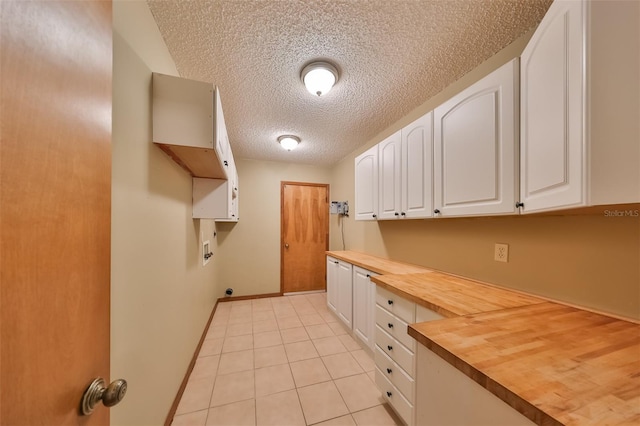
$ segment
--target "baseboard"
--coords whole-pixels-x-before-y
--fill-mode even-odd
[[[225,297],[219,298],[217,302],[227,302],[234,301],[247,300],[265,298],[278,297],[282,296],[282,293],[271,293],[267,294],[252,295],[242,296],[237,296]]]
[[[181,399],[186,388],[190,376],[197,360],[200,351],[205,339],[216,310],[217,309],[218,301],[216,301],[208,321],[205,327],[200,340],[196,348],[193,356],[173,403],[169,411],[165,421],[164,426],[171,426],[174,417]]]

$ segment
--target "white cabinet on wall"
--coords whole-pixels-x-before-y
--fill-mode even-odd
[[[401,131],[398,131],[378,144],[378,180],[379,178],[378,215],[378,219],[390,219],[400,217],[401,203]]]
[[[212,179],[193,178],[193,197],[192,218],[213,219],[218,222],[237,222],[239,218],[238,215],[238,194],[237,187],[234,188],[232,180]]]
[[[379,219],[412,218],[424,218],[433,216],[432,199],[433,141],[432,124],[433,114],[430,112],[380,143],[378,148],[379,162]]]
[[[378,212],[378,147],[377,145],[355,158],[355,220],[376,220]]]
[[[409,125],[403,128],[401,132],[402,142],[401,185],[401,216],[409,218],[424,218],[433,216],[433,113],[431,111]]]
[[[375,283],[371,282],[371,277],[377,274],[357,266],[353,266],[353,332],[362,342],[372,350],[375,346],[374,336],[375,326]]]
[[[640,112],[639,100],[640,50],[640,5],[636,2],[592,2],[556,0],[551,6],[521,56],[521,201],[524,213],[582,206],[640,202],[640,130],[637,123]]]
[[[331,257],[327,257],[327,305],[349,329],[352,329],[353,294],[352,275],[352,264]]]
[[[517,182],[519,153],[518,148],[518,60],[514,59],[439,106],[434,111],[434,211],[437,216],[461,216],[515,213],[518,190]]]
[[[153,141],[175,161],[193,176],[203,178],[227,179],[228,159],[230,148],[222,110],[219,90],[212,84],[153,72],[152,78],[153,106]]]

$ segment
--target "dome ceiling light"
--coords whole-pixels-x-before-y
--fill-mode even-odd
[[[338,72],[335,66],[327,62],[321,61],[313,62],[304,67],[301,73],[301,78],[305,86],[310,93],[319,97],[324,95],[331,90],[331,89],[338,80]]]
[[[283,148],[289,151],[295,149],[300,142],[300,138],[296,136],[288,135],[285,135],[278,137],[278,141]]]

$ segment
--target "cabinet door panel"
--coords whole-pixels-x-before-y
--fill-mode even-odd
[[[434,206],[443,216],[458,216],[514,213],[518,187],[517,182],[519,158],[517,125],[518,103],[518,63],[516,58],[495,71],[434,110]]]
[[[354,334],[358,337],[368,346],[373,348],[374,344],[373,328],[375,323],[373,312],[375,304],[375,284],[371,282],[370,277],[376,274],[362,268],[355,266],[353,268],[353,328]]]
[[[497,200],[496,184],[499,172],[497,168],[497,156],[500,146],[496,126],[499,121],[497,114],[496,88],[463,100],[441,118],[441,140],[442,166],[443,207],[469,203],[489,202]]]
[[[582,18],[582,2],[560,2],[551,9],[522,55],[521,172],[521,192],[526,212],[549,208],[582,204],[584,200],[583,190],[584,184],[582,106],[582,89],[583,83],[582,60],[583,29]]]
[[[401,207],[400,203],[401,189],[401,176],[400,172],[401,162],[401,133],[397,132],[383,141],[378,145],[379,165],[379,219],[392,219],[399,218]]]
[[[336,313],[338,309],[338,274],[338,262],[335,258],[327,257],[327,304],[329,309]]]
[[[352,325],[353,296],[352,293],[352,265],[341,261],[339,261],[337,274],[338,278],[337,282],[338,292],[338,296],[337,305],[339,318],[351,329]]]
[[[432,129],[433,113],[430,112],[402,130],[402,213],[409,218],[418,218],[431,217],[433,212],[432,188],[433,184],[432,172],[433,168],[433,134]]]
[[[378,211],[378,146],[375,146],[359,156],[355,160],[355,220],[376,220]]]

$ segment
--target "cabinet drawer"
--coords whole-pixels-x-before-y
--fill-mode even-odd
[[[412,337],[408,335],[408,327],[407,323],[398,318],[382,307],[378,305],[376,305],[375,319],[377,324],[384,330],[396,339],[413,352],[415,352],[415,346],[416,342]]]
[[[386,354],[408,373],[409,377],[415,377],[415,371],[414,364],[415,357],[413,353],[406,348],[377,325],[376,326],[376,333],[375,337],[376,345],[380,347],[382,351]]]
[[[375,381],[377,386],[381,389],[383,397],[387,400],[396,412],[407,425],[413,425],[413,406],[405,399],[401,393],[384,375],[377,367],[375,373]]]
[[[387,290],[377,286],[376,289],[376,302],[387,310],[391,312],[398,317],[408,323],[415,323],[415,303],[409,301]]]
[[[375,348],[375,359],[376,367],[380,369],[383,374],[405,397],[410,403],[414,403],[414,397],[415,381],[410,377],[390,358],[378,347]]]

